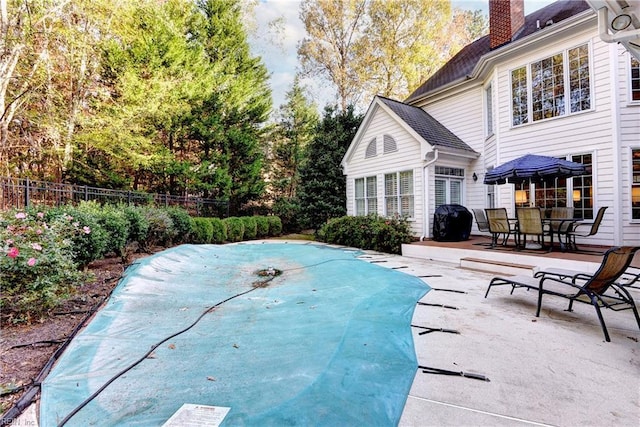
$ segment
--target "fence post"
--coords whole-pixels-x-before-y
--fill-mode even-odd
[[[87,201],[88,201],[88,186],[85,185],[84,188],[84,200]]]
[[[30,182],[29,178],[26,178],[25,181],[25,201],[24,199],[25,208],[29,208],[30,202]]]

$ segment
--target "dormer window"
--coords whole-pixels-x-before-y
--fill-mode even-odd
[[[377,155],[377,151],[376,140],[374,137],[369,143],[366,149],[365,154],[365,158],[369,158],[374,157]]]
[[[397,146],[396,142],[392,136],[385,134],[383,138],[383,151],[385,154],[397,151]]]

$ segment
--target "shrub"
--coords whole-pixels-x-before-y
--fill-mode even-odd
[[[166,211],[155,207],[145,207],[144,210],[145,216],[149,223],[149,229],[146,241],[142,243],[143,248],[148,249],[157,245],[167,245],[172,241],[176,234],[176,233],[173,221]]]
[[[100,258],[105,254],[109,235],[99,223],[96,217],[93,213],[82,211],[73,206],[69,205],[58,208],[51,209],[45,214],[48,221],[55,222],[59,228],[60,232],[67,236],[70,240],[73,259],[80,267],[85,267],[91,262]]]
[[[319,240],[329,243],[345,245],[365,249],[370,249],[378,251],[397,254],[401,254],[401,245],[412,241],[411,231],[408,222],[403,219],[389,219],[372,215],[370,216],[346,216],[330,220],[322,227],[318,234]]]
[[[54,307],[63,299],[71,294],[75,285],[86,278],[78,269],[73,256],[72,246],[74,241],[73,234],[85,232],[75,227],[67,215],[55,217],[52,221],[46,221],[44,212],[7,211],[0,216],[0,311],[5,319],[13,322],[28,321]]]
[[[225,224],[227,233],[227,240],[231,242],[238,242],[243,240],[244,234],[244,223],[242,219],[237,217],[229,217],[222,220]]]
[[[257,232],[256,237],[261,238],[267,237],[269,234],[269,222],[266,216],[256,216],[254,217],[256,224],[256,230]]]
[[[301,228],[300,222],[299,222],[301,210],[300,206],[297,201],[282,197],[274,201],[272,210],[273,214],[281,219],[282,225],[282,229],[288,233],[293,232],[298,232]]]
[[[251,240],[256,238],[257,234],[257,225],[254,216],[245,216],[240,218],[242,219],[244,226],[244,231],[243,240]]]
[[[171,243],[176,244],[187,242],[190,234],[192,230],[193,224],[192,219],[186,210],[182,208],[178,207],[170,207],[165,209],[173,222],[174,228],[176,234],[173,239]]]
[[[208,218],[213,228],[213,232],[211,242],[218,244],[225,242],[227,239],[227,231],[225,223],[219,218]]]
[[[125,216],[129,224],[129,235],[128,240],[131,242],[136,242],[140,243],[146,241],[149,228],[149,221],[146,217],[143,209],[136,206],[125,206],[123,209]]]
[[[193,227],[191,235],[191,241],[194,243],[198,243],[202,244],[211,243],[212,241],[214,229],[212,222],[207,218],[193,218]]]
[[[98,223],[106,232],[108,236],[104,254],[113,252],[118,255],[124,255],[124,250],[128,240],[129,234],[129,223],[125,215],[123,210],[117,208],[113,205],[107,205],[101,206],[97,203],[93,201],[82,201],[76,210],[81,212],[85,212],[95,217]]]
[[[268,216],[267,218],[269,225],[269,236],[278,236],[281,234],[282,230],[282,223],[279,217],[275,216]]]

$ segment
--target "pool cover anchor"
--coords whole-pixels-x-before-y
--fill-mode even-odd
[[[453,376],[461,376],[466,378],[475,379],[487,382],[491,381],[485,376],[478,374],[473,373],[469,373],[462,371],[453,371],[439,368],[435,368],[424,366],[419,365],[417,368],[422,369],[423,373]]]
[[[415,328],[423,329],[425,330],[421,332],[420,331],[418,335],[424,335],[433,332],[439,332],[455,334],[460,334],[460,332],[456,330],[452,329],[440,328],[434,328],[416,325],[410,325]]]
[[[448,309],[458,310],[458,308],[457,307],[443,304],[427,303],[421,302],[417,302],[418,305],[440,307]]]

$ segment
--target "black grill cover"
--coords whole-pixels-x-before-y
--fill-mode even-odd
[[[468,240],[471,232],[473,216],[469,210],[462,205],[454,204],[442,205],[435,210],[433,224],[433,239],[437,241],[461,241]]]

